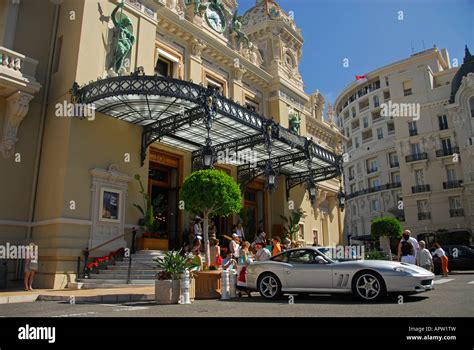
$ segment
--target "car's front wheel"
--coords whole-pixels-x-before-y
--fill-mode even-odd
[[[258,279],[258,289],[262,297],[269,300],[276,299],[281,296],[281,284],[277,276],[271,273],[265,273]]]
[[[353,294],[363,301],[372,301],[379,300],[386,295],[386,288],[383,279],[377,274],[373,272],[369,271],[363,271],[355,276],[352,283],[352,288]]]

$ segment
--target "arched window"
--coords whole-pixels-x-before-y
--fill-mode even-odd
[[[296,67],[295,60],[292,54],[288,51],[289,52],[286,52],[285,58],[286,64],[292,68]]]
[[[469,102],[470,106],[471,117],[473,117],[474,119],[474,97],[471,97]]]

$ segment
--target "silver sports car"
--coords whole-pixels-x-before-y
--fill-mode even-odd
[[[388,293],[412,294],[432,290],[434,274],[418,266],[397,262],[377,260],[360,260],[337,262],[331,259],[313,247],[307,247],[289,250],[279,254],[269,260],[253,263],[248,266],[246,276],[247,288],[259,291],[264,298],[271,299],[277,298],[285,292],[324,293],[352,293],[364,301],[374,301],[382,298]]]

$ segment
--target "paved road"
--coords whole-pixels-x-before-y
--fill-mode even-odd
[[[190,305],[156,305],[152,303],[102,304],[78,304],[72,305],[65,303],[47,302],[24,303],[0,305],[0,317],[155,317],[256,317],[270,317],[274,316],[299,317],[368,317],[372,316],[383,317],[448,317],[457,316],[472,317],[474,313],[474,273],[452,275],[447,278],[437,277],[435,281],[435,290],[418,295],[404,297],[403,303],[399,303],[399,298],[394,296],[378,303],[362,303],[349,296],[294,296],[294,304],[289,304],[288,296],[281,300],[272,302],[267,301],[261,298],[258,293],[253,293],[252,298],[245,297],[226,301],[215,300],[197,301]]]

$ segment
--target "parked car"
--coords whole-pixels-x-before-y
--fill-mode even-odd
[[[459,245],[447,245],[442,247],[446,253],[448,258],[448,269],[451,271],[459,271],[474,270],[474,249],[467,246]],[[434,256],[433,260],[434,266],[434,274],[442,274],[441,263],[440,257]],[[429,252],[434,253],[435,248],[431,248]]]
[[[341,262],[334,261],[318,250],[318,247],[306,247],[288,250],[273,257],[269,260],[250,264],[247,269],[246,278],[248,288],[259,291],[264,299],[274,299],[286,292],[296,293],[300,292],[307,293],[351,293],[365,301],[374,301],[382,298],[388,293],[395,293],[412,294],[433,289],[434,274],[417,266],[398,262],[378,260],[356,260]]]

